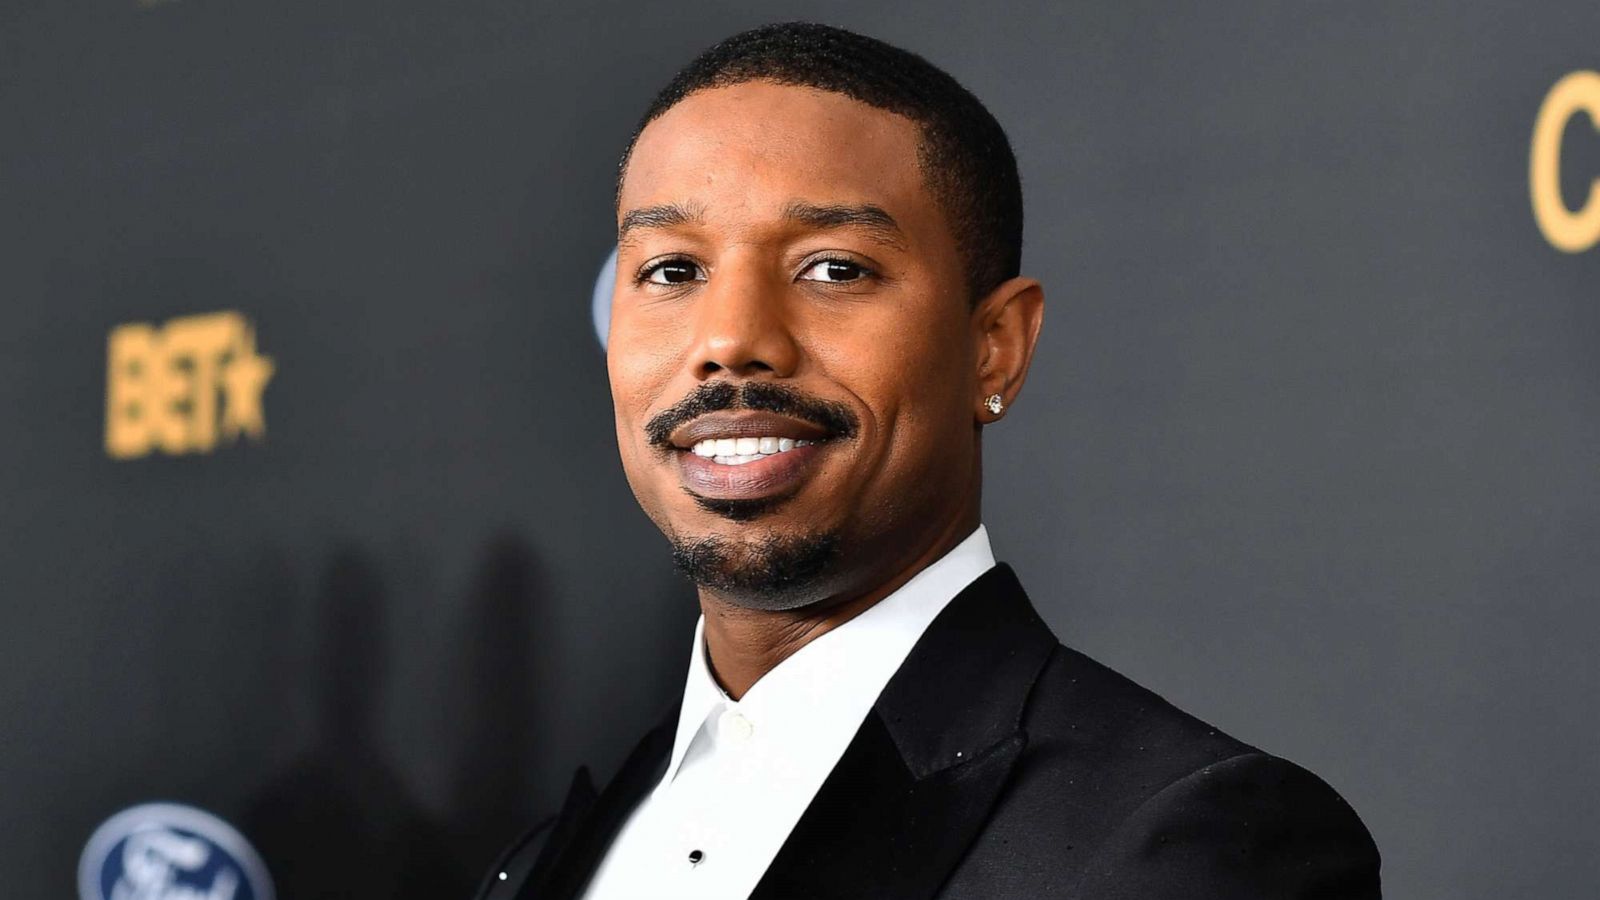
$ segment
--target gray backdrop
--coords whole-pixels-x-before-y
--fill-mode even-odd
[[[1050,305],[1039,359],[1020,401],[988,438],[986,523],[1060,636],[1219,726],[1321,773],[1359,809],[1382,849],[1388,895],[1403,898],[1595,897],[1600,880],[1600,668],[1594,658],[1600,573],[1600,248],[1563,254],[1542,237],[1529,206],[1529,144],[1539,104],[1563,74],[1600,66],[1600,8],[1590,2],[1275,4],[1043,3],[1006,9],[942,0],[897,8],[849,3],[223,2],[8,3],[0,15],[0,803],[0,867],[7,897],[70,897],[77,857],[93,827],[124,806],[157,798],[200,805],[238,825],[262,850],[285,896],[440,897],[462,893],[516,825],[552,805],[579,761],[606,774],[679,687],[695,608],[623,482],[587,297],[611,242],[613,162],[639,110],[675,68],[716,38],[759,22],[804,16],[856,28],[923,53],[973,88],[1013,136],[1028,202],[1026,269],[1045,281]],[[120,325],[223,310],[241,312],[277,369],[264,393],[265,438],[222,441],[212,452],[107,456],[107,336]],[[1574,210],[1600,171],[1600,138],[1581,114],[1567,126],[1562,185]]]

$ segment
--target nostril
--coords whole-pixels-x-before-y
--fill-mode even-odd
[[[735,375],[748,375],[754,373],[773,373],[777,369],[772,365],[758,358],[738,363],[721,363],[711,360],[706,360],[699,366],[699,372],[702,377],[709,376],[724,372]]]

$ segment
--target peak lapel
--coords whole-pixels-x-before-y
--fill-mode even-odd
[[[929,627],[887,687],[755,890],[750,900],[868,897],[880,900],[934,897],[983,824],[1027,741],[1020,724],[1029,691],[1058,642],[1033,609],[1010,568],[1002,564],[986,573],[955,598]]]
[[[677,712],[675,708],[671,715],[643,738],[605,789],[596,798],[586,767],[580,770],[556,823],[551,838],[518,896],[518,900],[568,900],[578,896],[587,884],[602,856],[634,807],[661,778],[670,755]]]

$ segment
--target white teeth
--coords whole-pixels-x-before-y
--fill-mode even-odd
[[[817,442],[768,436],[764,437],[716,438],[699,441],[691,449],[694,454],[701,457],[714,459],[717,463],[727,465],[741,465],[800,447],[809,446]]]

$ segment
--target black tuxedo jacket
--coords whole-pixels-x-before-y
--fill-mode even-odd
[[[929,627],[881,696],[752,894],[755,900],[786,898],[967,898],[1173,900],[1219,898],[1379,898],[1379,854],[1355,812],[1324,781],[1292,764],[1236,741],[1059,642],[1036,613],[1010,568],[999,564],[958,595]],[[596,792],[586,769],[580,769],[559,814],[512,845],[487,875],[479,900],[565,900],[579,895],[631,810],[661,778],[671,753],[677,710],[646,735],[604,791]]]

